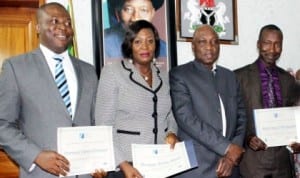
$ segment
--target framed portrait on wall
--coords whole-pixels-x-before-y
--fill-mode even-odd
[[[127,27],[133,22],[137,20],[147,20],[154,24],[159,33],[160,39],[160,49],[159,56],[156,60],[156,65],[160,68],[167,70],[173,65],[171,59],[171,48],[175,48],[170,45],[170,23],[168,18],[169,14],[169,5],[167,0],[127,0],[93,0],[92,2],[94,47],[94,55],[97,72],[99,73],[103,65],[122,60],[123,56],[121,50],[121,45],[123,41]]]
[[[176,0],[176,22],[177,40],[182,41],[191,41],[194,32],[197,27],[206,24],[211,25],[215,30],[218,33],[221,43],[226,44],[238,44],[237,14],[236,5],[236,0]]]

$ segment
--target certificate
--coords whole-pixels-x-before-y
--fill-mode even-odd
[[[170,145],[166,144],[153,145],[143,144],[132,144],[132,148],[133,166],[138,169],[138,170],[143,176],[143,178],[162,178],[170,176],[175,174],[198,166],[192,141],[181,142],[176,144],[174,150],[170,150]]]
[[[96,169],[103,169],[106,171],[110,171],[115,169],[115,163],[113,147],[112,134],[112,126],[85,126],[83,127],[66,127],[57,129],[57,140],[58,152],[64,156],[69,160],[70,164],[70,170],[67,175],[68,176],[87,174],[93,173]]]
[[[299,140],[300,133],[300,121],[299,117],[300,107],[283,107],[279,108],[257,109],[254,110],[254,117],[256,132],[257,136],[264,141],[268,145],[266,146],[270,147],[289,145],[293,141]]]

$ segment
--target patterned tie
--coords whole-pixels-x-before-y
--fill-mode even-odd
[[[276,107],[276,103],[274,94],[273,79],[270,69],[266,69],[266,71],[268,75],[269,78],[268,83],[268,97],[269,107]]]
[[[67,109],[71,117],[72,117],[72,112],[70,96],[67,82],[63,67],[62,65],[63,57],[59,56],[55,56],[54,58],[57,62],[55,68],[55,81],[57,85],[59,91]]]

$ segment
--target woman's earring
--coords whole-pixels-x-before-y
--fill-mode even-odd
[[[156,64],[156,58],[153,58],[152,62],[154,63],[152,64]]]
[[[133,60],[131,59],[129,59],[129,63],[133,64]]]

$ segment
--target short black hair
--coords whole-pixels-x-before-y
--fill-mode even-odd
[[[51,3],[46,3],[40,6],[37,11],[36,14],[36,18],[39,23],[40,18],[42,17],[46,10],[48,8],[52,6],[55,6],[60,8],[63,9],[68,13],[67,9],[61,4],[57,2],[49,2]]]
[[[149,29],[153,32],[155,39],[155,47],[156,45],[155,52],[155,58],[157,58],[159,54],[160,48],[160,40],[159,35],[157,30],[152,23],[149,22],[145,20],[139,20],[135,22],[134,22],[131,24],[129,26],[126,30],[124,40],[121,47],[122,49],[122,53],[124,58],[132,58],[132,45],[133,41],[136,37],[139,32],[143,29]]]
[[[282,40],[283,38],[283,34],[281,29],[277,26],[273,24],[269,24],[264,26],[260,29],[259,36],[258,40],[261,40],[262,36],[262,34],[264,31],[271,30],[278,31],[280,33]]]
[[[127,0],[110,0],[106,3],[108,3],[108,8],[112,9],[110,10],[115,10],[120,11],[123,7],[126,1]],[[156,10],[157,10],[163,5],[165,0],[149,0],[152,4],[155,9]]]

